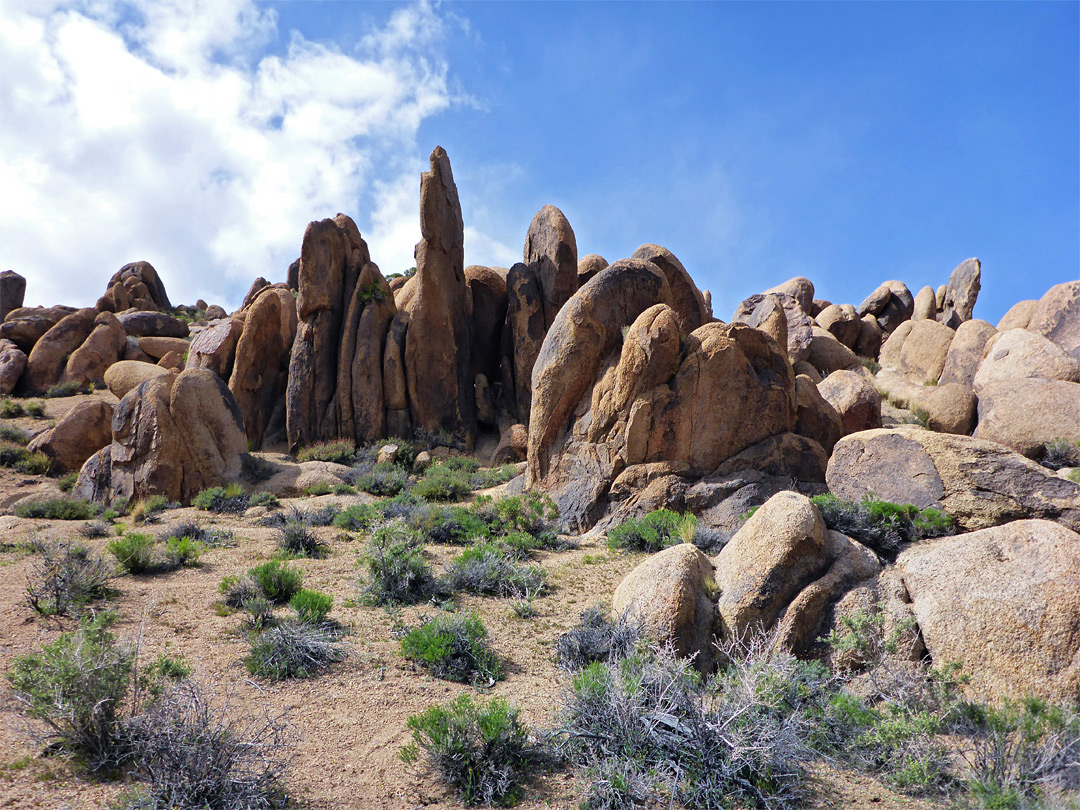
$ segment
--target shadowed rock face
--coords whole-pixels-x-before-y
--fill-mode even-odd
[[[445,430],[471,442],[476,430],[475,399],[470,372],[470,341],[466,284],[464,272],[463,225],[459,199],[448,157],[442,147],[436,147],[430,158],[431,171],[422,174],[420,207],[421,237],[415,252],[417,271],[410,283],[414,289],[409,305],[410,321],[405,337],[404,358],[406,380],[413,427],[433,431]]]
[[[132,308],[145,311],[164,311],[172,308],[163,283],[154,267],[148,262],[140,261],[125,265],[110,278],[105,295],[98,299],[96,310],[118,313]]]
[[[370,440],[385,435],[381,361],[387,328],[396,311],[393,296],[352,219],[340,213],[334,218],[308,224],[301,252],[296,309],[298,321],[292,345],[286,392],[286,419],[288,442],[293,449],[319,441],[340,438]],[[265,340],[278,341],[289,331],[287,291],[266,290],[256,297],[252,309],[266,308]],[[244,375],[252,375],[257,353],[252,345],[250,366],[245,366]],[[238,384],[255,391],[256,385],[241,382],[233,372]]]

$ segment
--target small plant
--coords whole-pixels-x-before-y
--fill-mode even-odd
[[[54,744],[69,753],[81,755],[90,771],[114,767],[122,761],[121,707],[129,684],[134,658],[133,649],[118,643],[108,629],[115,614],[104,613],[90,620],[84,620],[77,630],[63,634],[54,642],[37,653],[15,658],[7,675],[17,697],[31,717],[43,721]]]
[[[426,471],[424,476],[414,487],[412,491],[417,497],[430,501],[459,501],[472,492],[471,473],[461,469],[456,469],[446,463],[432,464]]]
[[[275,509],[280,507],[279,499],[273,493],[266,491],[262,491],[252,495],[249,500],[249,507],[265,507],[271,509]]]
[[[478,470],[472,474],[470,482],[474,490],[486,489],[506,483],[516,477],[519,473],[518,465],[509,464],[497,467]]]
[[[520,798],[521,783],[546,757],[542,748],[530,740],[528,728],[520,719],[518,710],[499,698],[478,705],[467,695],[461,695],[446,706],[433,706],[423,713],[409,716],[407,724],[414,741],[400,750],[400,757],[407,764],[416,763],[422,750],[428,767],[443,781],[455,789],[461,802],[467,806],[486,805],[510,806]]]
[[[683,537],[688,534],[692,539],[696,525],[696,517],[691,514],[683,515],[664,509],[651,512],[639,520],[627,520],[609,533],[607,541],[608,547],[613,550],[621,548],[636,551],[655,552],[683,541]]]
[[[334,517],[333,524],[339,528],[354,531],[366,531],[382,518],[382,511],[370,504],[353,504]]]
[[[122,569],[128,573],[139,574],[148,571],[152,565],[154,538],[150,535],[131,532],[108,544],[108,549],[116,558]]]
[[[346,439],[333,440],[315,443],[303,448],[297,453],[298,462],[321,461],[348,465],[352,463],[356,449],[354,441]]]
[[[57,484],[62,492],[67,493],[71,491],[77,482],[78,477],[78,473],[73,472],[65,475],[58,479]]]
[[[334,633],[322,626],[300,621],[287,621],[258,633],[252,642],[251,652],[245,660],[245,665],[251,674],[273,680],[311,677],[330,664],[343,660],[345,656],[345,650]]]
[[[1067,479],[1075,483],[1080,484],[1080,469],[1071,469],[1067,475]]]
[[[634,624],[622,619],[613,622],[608,619],[607,612],[602,606],[594,606],[581,613],[579,624],[560,636],[556,644],[557,662],[561,669],[573,672],[597,662],[605,663],[617,661],[630,654],[641,635],[640,629]]]
[[[168,567],[174,568],[185,567],[193,567],[199,565],[199,559],[206,549],[202,543],[190,537],[184,536],[178,538],[174,537],[167,540],[165,544],[165,554]]]
[[[466,550],[453,559],[441,581],[445,589],[453,591],[463,591],[484,595],[519,598],[528,598],[540,594],[546,587],[546,571],[538,566],[530,566],[518,562],[519,554],[511,547],[503,543],[493,541],[480,543]]]
[[[527,620],[537,617],[537,612],[532,599],[520,599],[512,602],[511,607],[512,612],[518,619]]]
[[[327,545],[321,541],[315,532],[304,521],[290,521],[280,528],[279,548],[285,554],[295,556],[316,558],[326,556],[328,549]]]
[[[1044,444],[1042,450],[1042,456],[1039,462],[1043,467],[1053,470],[1075,467],[1080,467],[1080,441],[1075,441],[1059,438]]]
[[[88,602],[107,597],[111,594],[108,583],[113,574],[112,567],[101,558],[92,554],[83,546],[75,544],[41,543],[34,541],[31,548],[42,556],[40,562],[34,565],[28,575],[27,594],[28,603],[35,611],[44,615],[68,615],[78,610]]]
[[[860,358],[860,363],[869,370],[872,375],[876,375],[881,368],[877,360],[870,358]]]
[[[157,539],[166,545],[172,540],[177,540],[186,538],[196,542],[207,548],[224,548],[233,547],[237,544],[232,531],[211,527],[205,527],[192,520],[187,520],[176,524]]]
[[[369,604],[380,605],[417,602],[427,598],[432,591],[434,582],[430,567],[424,559],[418,537],[400,521],[393,521],[377,528],[373,533],[360,560],[360,565],[367,570],[368,580],[361,597]]]
[[[248,570],[248,574],[251,579],[259,588],[264,596],[275,604],[285,604],[300,590],[303,576],[301,571],[282,564],[280,560],[272,560]]]
[[[176,504],[171,503],[165,496],[159,495],[154,495],[136,504],[131,513],[134,522],[149,522],[155,519],[157,515],[164,511],[172,508],[176,508]]]
[[[247,509],[249,501],[248,497],[241,485],[235,483],[222,487],[212,487],[198,493],[192,501],[192,506],[200,510],[218,513],[241,513]]]
[[[90,390],[88,386],[76,380],[70,380],[50,386],[42,396],[46,398],[53,398],[68,397],[86,393]]]
[[[24,447],[29,442],[30,438],[24,431],[12,425],[4,424],[0,424],[0,442],[13,443]],[[2,416],[2,409],[12,400],[3,400],[0,404],[0,416]]]
[[[321,481],[312,484],[304,488],[303,494],[308,497],[317,497],[332,494],[334,488],[329,482]]]
[[[376,279],[364,287],[357,287],[355,294],[360,300],[366,303],[381,301],[386,300],[386,294]]]
[[[817,505],[828,528],[842,533],[866,545],[887,561],[894,560],[902,544],[920,539],[955,534],[957,526],[953,517],[933,508],[919,509],[911,505],[903,505],[867,498],[860,502],[845,501],[831,494],[822,494],[810,499]]]
[[[370,472],[357,478],[355,484],[357,488],[370,494],[382,497],[392,497],[400,493],[405,487],[408,481],[408,474],[406,470],[394,464],[384,462],[374,466]]]
[[[296,612],[299,621],[311,624],[321,624],[333,606],[333,597],[320,591],[301,589],[292,598],[289,602],[289,606]]]
[[[419,626],[408,631],[401,641],[402,652],[405,657],[425,667],[436,677],[456,682],[489,685],[503,678],[502,664],[487,643],[488,632],[478,614],[470,613],[466,615],[426,619]]]
[[[110,530],[108,524],[102,521],[88,521],[76,529],[80,535],[88,539],[104,537],[108,536]]]
[[[46,415],[43,404],[37,401],[26,402],[24,408],[25,414],[36,419],[42,419],[46,417]]]
[[[25,410],[22,404],[15,399],[5,398],[0,401],[0,418],[17,418],[25,415]]]

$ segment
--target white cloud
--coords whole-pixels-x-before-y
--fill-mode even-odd
[[[144,0],[22,4],[0,0],[0,266],[28,277],[27,303],[92,305],[112,273],[126,262],[145,259],[157,266],[175,303],[205,299],[234,307],[256,275],[282,281],[308,221],[342,211],[372,223],[372,257],[389,273],[411,265],[412,247],[419,237],[417,206],[420,171],[427,168],[426,151],[415,142],[421,122],[459,101],[437,46],[448,25],[427,3],[398,9],[383,28],[369,32],[348,53],[290,31],[274,54],[266,49],[279,38],[276,15],[247,0]],[[494,261],[505,256],[505,247],[474,232],[476,245]]]

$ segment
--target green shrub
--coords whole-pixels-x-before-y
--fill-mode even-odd
[[[212,487],[198,493],[192,501],[192,506],[200,510],[218,513],[241,513],[248,508],[249,499],[241,485],[233,483],[225,487]]]
[[[167,540],[165,544],[165,555],[169,567],[195,567],[206,548],[202,543],[188,536],[174,537]]]
[[[449,565],[441,581],[444,588],[453,591],[463,591],[483,595],[518,598],[527,598],[540,594],[546,588],[546,571],[540,567],[526,565],[519,562],[520,553],[502,542],[493,541],[479,543],[456,556]]]
[[[327,482],[316,482],[304,488],[303,495],[309,497],[317,497],[332,494],[334,490],[333,486]]]
[[[493,683],[503,677],[503,665],[487,643],[488,633],[478,613],[456,616],[442,616],[425,620],[419,626],[408,631],[401,641],[402,652],[405,657],[425,667],[436,677],[451,681],[484,685]]]
[[[47,475],[52,468],[52,460],[41,452],[32,453],[22,446],[12,442],[0,442],[0,466],[12,468],[26,475]]]
[[[278,560],[272,560],[248,570],[248,574],[259,588],[265,597],[275,604],[286,604],[301,587],[303,575],[300,570],[292,568]]]
[[[369,504],[353,504],[334,517],[333,524],[339,528],[354,531],[365,531],[371,528],[376,522],[382,518],[382,513],[376,506]]]
[[[23,404],[16,400],[8,398],[3,398],[0,402],[0,418],[17,418],[25,415]]]
[[[23,406],[26,414],[36,419],[42,419],[46,417],[46,415],[43,404],[37,401],[28,402]]]
[[[566,548],[569,544],[559,538],[554,521],[558,518],[558,509],[548,495],[534,491],[530,491],[520,495],[505,497],[495,500],[487,496],[479,496],[469,510],[486,525],[484,534],[491,538],[505,537],[524,532],[534,538],[534,548]]]
[[[859,541],[888,561],[894,560],[902,544],[920,539],[955,534],[957,527],[953,517],[933,508],[919,509],[912,505],[903,505],[867,498],[860,502],[846,501],[828,493],[810,499],[818,506],[827,527]]]
[[[319,591],[305,589],[301,589],[289,600],[289,605],[296,613],[299,621],[315,624],[321,623],[332,608],[334,598],[330,595]]]
[[[75,395],[89,393],[91,387],[76,380],[70,380],[52,385],[42,396],[46,398],[55,398],[75,396]]]
[[[71,492],[77,482],[78,476],[78,472],[72,472],[61,477],[57,482],[58,486],[62,492],[67,493]]]
[[[297,453],[298,462],[321,461],[348,465],[352,463],[356,448],[354,441],[347,439],[339,439],[315,443],[303,448]]]
[[[28,576],[27,591],[28,603],[35,611],[44,615],[67,615],[76,612],[89,602],[112,595],[108,585],[113,573],[112,566],[96,555],[91,554],[85,547],[77,544],[41,543],[34,541],[31,546],[40,556],[40,560],[32,566]]]
[[[434,582],[430,567],[424,559],[419,538],[400,521],[393,521],[379,527],[374,531],[365,548],[359,564],[367,570],[368,581],[362,592],[362,599],[369,604],[380,605],[403,603],[415,603],[427,598],[432,591]]]
[[[622,548],[635,551],[655,552],[688,539],[686,533],[692,538],[697,518],[690,514],[683,515],[664,509],[651,512],[639,520],[629,519],[610,531],[607,540],[608,547],[613,550]]]
[[[475,703],[465,694],[445,706],[433,706],[423,713],[410,716],[406,722],[414,741],[400,750],[400,757],[407,764],[416,763],[422,750],[427,764],[439,779],[455,789],[461,802],[467,806],[480,804],[506,806],[514,804],[520,797],[521,783],[546,757],[541,747],[530,740],[527,726],[520,720],[518,710],[499,698],[480,704]]]
[[[1069,472],[1067,476],[1069,480],[1075,483],[1080,484],[1080,469],[1074,469]]]
[[[485,489],[508,482],[518,475],[518,465],[509,464],[496,467],[477,470],[472,475],[470,481],[474,490]]]
[[[451,507],[445,508],[433,507],[426,514],[418,513],[423,519],[426,541],[443,544],[461,545],[470,543],[475,539],[488,537],[490,532],[489,524],[467,507]]]
[[[45,723],[55,744],[66,752],[81,756],[90,771],[118,766],[123,758],[124,748],[121,730],[121,708],[130,680],[134,657],[133,649],[118,643],[108,629],[114,614],[104,613],[91,620],[84,620],[78,629],[64,634],[39,652],[15,658],[7,675],[17,698],[31,716]]]
[[[250,654],[245,660],[245,665],[251,674],[273,680],[311,677],[330,664],[343,660],[345,656],[345,650],[334,633],[324,627],[301,621],[287,621],[258,633],[253,639]]]
[[[458,501],[470,494],[473,490],[469,473],[462,469],[455,469],[444,463],[430,465],[426,471],[424,476],[414,487],[412,491],[416,496],[429,501]]]
[[[151,568],[154,544],[154,539],[151,535],[134,533],[129,533],[108,544],[108,549],[115,557],[123,570],[132,574],[144,573]]]
[[[29,442],[30,438],[24,431],[12,425],[0,424],[0,442],[11,443],[24,446]],[[4,400],[0,407],[1,412],[3,408],[11,400]]]
[[[264,507],[272,509],[280,507],[279,499],[272,493],[267,491],[264,491],[253,494],[250,498],[248,503],[249,507]]]
[[[203,526],[193,520],[186,520],[172,526],[169,530],[158,537],[159,542],[167,544],[172,540],[188,539],[194,541],[204,547],[215,548],[235,547],[236,543],[235,537],[231,531],[210,526]]]
[[[1080,441],[1071,441],[1067,439],[1060,438],[1045,443],[1042,448],[1042,453],[1039,463],[1048,469],[1055,470],[1072,467],[1080,467]]]
[[[599,606],[594,606],[581,613],[580,620],[576,626],[559,636],[556,645],[557,663],[562,669],[573,672],[597,662],[605,663],[617,661],[630,654],[641,635],[640,627],[624,618],[616,621],[609,620],[606,610]]]
[[[280,527],[279,549],[286,555],[317,558],[326,556],[328,549],[327,545],[320,540],[318,536],[307,523],[301,520],[293,520]]]
[[[376,465],[370,472],[357,478],[355,483],[357,488],[370,494],[382,497],[392,497],[400,493],[406,486],[408,479],[408,471],[394,464],[384,462]]]

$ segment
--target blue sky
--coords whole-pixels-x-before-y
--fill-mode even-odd
[[[0,0],[0,73],[11,78],[0,91],[0,185],[14,190],[0,206],[0,265],[27,275],[29,303],[91,303],[120,264],[145,257],[159,267],[174,301],[209,300],[235,307],[256,274],[277,280],[297,253],[306,221],[343,211],[355,217],[385,273],[407,268],[416,239],[419,175],[436,143],[449,151],[465,213],[467,263],[508,264],[518,258],[530,218],[546,202],[560,206],[577,232],[579,251],[616,260],[645,242],[661,243],[678,255],[700,286],[712,290],[716,316],[727,319],[740,299],[797,274],[811,277],[821,298],[856,304],[881,281],[898,277],[913,289],[943,283],[954,266],[971,255],[983,261],[983,288],[975,314],[994,323],[1016,300],[1039,297],[1050,285],[1080,277],[1080,4],[1062,3],[467,3],[419,4],[226,0],[50,3]]]

